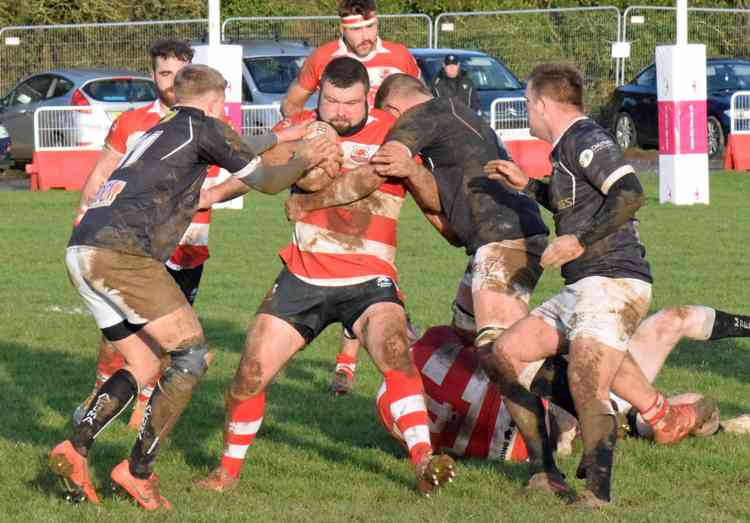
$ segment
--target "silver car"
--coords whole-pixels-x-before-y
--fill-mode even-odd
[[[39,107],[62,106],[86,107],[90,108],[85,117],[76,117],[74,121],[79,128],[77,134],[78,138],[88,134],[96,134],[98,140],[116,117],[123,112],[146,105],[156,99],[157,93],[152,79],[141,74],[126,70],[108,69],[56,69],[30,76],[18,83],[0,102],[0,125],[6,129],[12,143],[11,156],[17,162],[24,162],[31,159],[34,148],[34,113]],[[85,119],[86,128],[81,127]]]

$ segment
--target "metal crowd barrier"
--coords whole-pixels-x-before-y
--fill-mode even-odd
[[[115,118],[120,113],[111,113],[99,108],[92,107],[60,106],[51,106],[37,108],[34,113],[34,151],[88,150],[96,150],[101,149],[110,127]]]
[[[499,98],[494,100],[491,105],[490,121],[492,127],[499,136],[504,140],[511,140],[526,139],[530,138],[526,99],[523,97],[514,97],[512,98]]]
[[[282,118],[279,105],[271,104],[267,105],[242,105],[242,126],[241,128],[243,136],[253,136],[265,133],[278,123]]]
[[[730,103],[730,108],[731,134],[750,134],[750,91],[738,91],[731,96]]]

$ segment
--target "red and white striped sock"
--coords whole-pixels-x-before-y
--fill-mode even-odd
[[[221,459],[221,465],[232,477],[239,477],[241,469],[244,463],[246,454],[256,435],[262,423],[265,403],[265,393],[263,392],[245,400],[239,400],[229,397],[226,402],[226,413],[228,421],[224,436],[224,452]]]
[[[385,375],[385,395],[384,400],[389,409],[392,418],[403,437],[409,451],[411,461],[415,465],[419,463],[425,454],[432,452],[428,422],[428,416],[424,398],[422,381],[418,373],[414,372],[414,377],[409,377],[400,371],[387,371]]]
[[[670,405],[668,401],[661,393],[657,392],[656,397],[651,407],[640,413],[642,417],[649,425],[655,429],[660,430],[663,426],[662,422],[666,417],[670,410]]]
[[[350,379],[353,379],[357,364],[357,358],[343,353],[339,353],[336,357],[336,363],[335,372],[337,373],[342,372],[348,375]]]
[[[96,373],[96,379],[95,388],[100,388],[111,376],[124,367],[125,363],[124,357],[113,347],[107,343],[99,347]]]
[[[143,386],[138,396],[137,400],[138,402],[147,403],[150,399],[153,393],[155,388],[158,381],[159,374]]]

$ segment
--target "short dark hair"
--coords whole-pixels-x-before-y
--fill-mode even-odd
[[[365,67],[360,61],[350,57],[339,57],[330,61],[323,71],[320,82],[321,89],[324,83],[330,83],[336,87],[341,88],[347,88],[359,83],[363,83],[366,94],[370,88],[369,76]]]
[[[530,90],[537,96],[545,96],[557,102],[572,105],[582,111],[584,110],[583,97],[583,78],[577,67],[571,64],[559,63],[538,64],[532,71],[528,79]]]
[[[420,94],[432,96],[432,92],[428,89],[422,81],[412,76],[401,73],[396,73],[388,76],[380,86],[376,94],[374,106],[379,109],[382,109],[386,99],[392,96],[404,97],[408,97]]]
[[[341,0],[338,5],[338,12],[340,17],[355,15],[361,15],[366,18],[369,18],[377,9],[375,0]]]
[[[158,40],[151,45],[149,51],[152,63],[152,70],[156,71],[156,60],[160,57],[164,59],[173,58],[173,57],[185,62],[191,63],[194,55],[194,51],[186,42],[177,40]]]

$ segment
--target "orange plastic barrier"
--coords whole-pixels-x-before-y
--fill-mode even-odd
[[[750,134],[730,134],[725,147],[724,164],[724,169],[729,170],[750,170]]]
[[[89,174],[93,168],[100,154],[100,150],[76,150],[66,151],[38,151],[33,153],[32,163],[26,165],[26,171],[30,176],[31,191],[44,191],[52,189],[60,189],[74,191],[81,190]]]
[[[527,139],[525,140],[503,140],[503,144],[515,163],[519,165],[527,175],[533,178],[542,178],[551,174],[552,170],[552,166],[549,160],[549,156],[551,152],[551,145],[541,140],[535,139]]]

